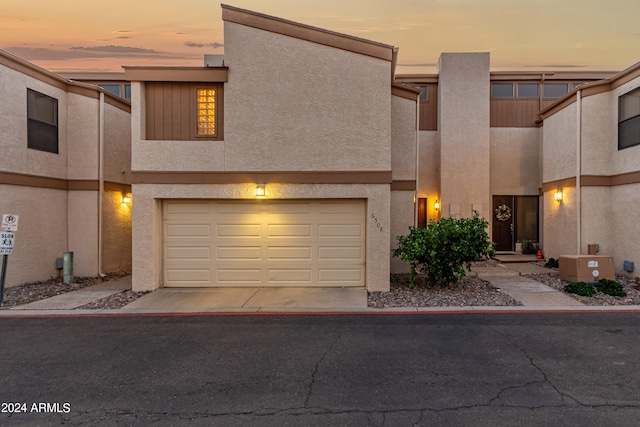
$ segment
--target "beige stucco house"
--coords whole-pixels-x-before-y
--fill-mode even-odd
[[[541,111],[540,116],[543,120],[542,135],[542,183],[541,188],[544,217],[543,239],[548,256],[557,257],[564,254],[586,254],[589,244],[597,244],[601,254],[614,256],[616,270],[622,272],[625,260],[636,263],[640,254],[640,154],[640,62],[624,71],[604,80],[585,84],[577,88],[554,104]],[[561,201],[555,201],[556,191],[563,196]]]
[[[122,203],[123,195],[130,194],[130,103],[92,85],[70,81],[40,68],[0,49],[0,214],[13,214],[19,217],[13,252],[9,257],[5,286],[11,286],[57,276],[56,259],[62,257],[64,252],[73,252],[75,276],[90,276],[131,268],[131,240],[130,205]]]
[[[541,247],[546,257],[587,253],[588,244],[598,244],[600,254],[613,256],[619,273],[625,260],[635,262],[640,249],[636,238],[640,205],[640,64],[621,72],[494,72],[489,52],[442,53],[436,74],[396,74],[397,48],[229,6],[222,6],[225,36],[225,55],[206,55],[204,67],[125,67],[125,73],[66,75],[106,90],[58,77],[7,54],[1,55],[2,90],[19,105],[1,105],[0,129],[8,131],[7,154],[0,159],[1,208],[22,215],[18,239],[28,236],[29,248],[16,251],[13,284],[52,275],[52,261],[67,249],[75,251],[78,275],[132,266],[134,291],[173,287],[353,286],[375,291],[389,290],[389,273],[408,271],[406,265],[391,256],[398,235],[443,217],[470,217],[474,211],[488,219],[497,250],[508,253]],[[29,90],[58,101],[59,153],[29,148],[26,131]],[[39,271],[25,267],[34,256],[45,261]],[[121,204],[122,194],[132,191],[133,204]],[[33,208],[44,201],[54,207],[49,212]],[[106,91],[131,99],[131,104]]]
[[[353,286],[376,290],[389,290],[390,256],[394,234],[403,234],[414,221],[414,191],[416,186],[417,100],[420,90],[393,82],[396,52],[392,46],[331,32],[224,5],[225,57],[211,57],[205,68],[124,67],[132,89],[133,290],[150,290],[159,287],[227,286]]]

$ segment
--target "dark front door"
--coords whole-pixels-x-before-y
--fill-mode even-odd
[[[515,251],[514,232],[514,223],[515,219],[514,206],[514,196],[493,196],[493,229],[492,236],[493,240],[496,244],[495,251]]]

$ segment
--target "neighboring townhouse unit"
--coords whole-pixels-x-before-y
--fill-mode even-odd
[[[537,113],[582,83],[609,77],[611,72],[490,72],[490,53],[442,53],[438,65],[438,75],[398,75],[398,81],[414,84],[422,89],[420,100],[420,124],[418,158],[418,224],[423,225],[430,219],[436,220],[441,217],[470,217],[475,210],[490,221],[490,233],[498,251],[510,252],[522,249],[522,242],[542,243],[539,201],[542,169],[542,131]],[[508,213],[497,218],[497,209]]]
[[[90,276],[131,268],[131,235],[130,204],[123,203],[123,195],[130,195],[130,103],[94,86],[73,82],[51,73],[0,49],[0,190],[0,214],[16,214],[19,218],[14,251],[9,257],[5,285],[10,286],[57,276],[56,260],[68,251],[74,252],[74,272],[76,276]]]
[[[420,90],[393,82],[396,52],[392,46],[360,39],[224,5],[225,57],[212,56],[205,68],[124,67],[132,88],[132,173],[134,205],[133,216],[133,290],[150,290],[159,287],[228,286],[251,287],[274,286],[354,286],[376,291],[389,290],[390,256],[395,234],[404,234],[414,222],[413,198],[416,185],[417,100]]]
[[[621,271],[625,260],[639,262],[640,244],[638,237],[640,233],[640,62],[624,71],[604,80],[582,85],[539,113],[543,120],[542,157],[542,188],[544,208],[544,243],[548,256],[557,257],[564,254],[586,254],[589,244],[597,244],[601,254],[614,256],[616,271]],[[556,202],[556,193],[562,198]]]

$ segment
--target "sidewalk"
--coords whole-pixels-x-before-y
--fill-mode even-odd
[[[522,275],[534,273],[548,273],[546,269],[532,263],[508,263],[490,267],[477,267],[473,269],[480,279],[485,280],[524,305],[517,307],[475,306],[471,307],[431,307],[369,308],[367,304],[367,290],[362,288],[160,288],[119,309],[76,309],[88,303],[131,289],[131,276],[125,277],[9,309],[0,311],[0,317],[39,316],[166,314],[221,313],[270,313],[274,312],[289,313],[414,313],[485,312],[602,311],[640,311],[640,306],[586,306],[568,295]]]

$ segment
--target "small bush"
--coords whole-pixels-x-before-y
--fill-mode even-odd
[[[411,269],[410,284],[411,289],[415,286],[418,268],[425,273],[430,285],[439,285],[443,287],[455,282],[465,277],[465,269],[471,271],[471,262],[489,259],[495,255],[494,245],[487,233],[488,222],[475,212],[473,218],[443,218],[439,221],[430,220],[427,228],[418,228],[410,227],[410,234],[406,236],[398,236],[398,247],[394,250],[393,255],[410,264]]]
[[[601,292],[613,296],[623,297],[626,296],[626,292],[623,290],[623,286],[619,283],[615,281],[608,279],[600,279],[599,281],[600,285],[597,289]]]
[[[559,261],[554,258],[549,258],[547,262],[544,265],[544,267],[549,268],[559,268]]]
[[[595,294],[595,290],[592,285],[584,282],[569,282],[564,288],[564,292],[572,293],[577,295],[591,297]]]

